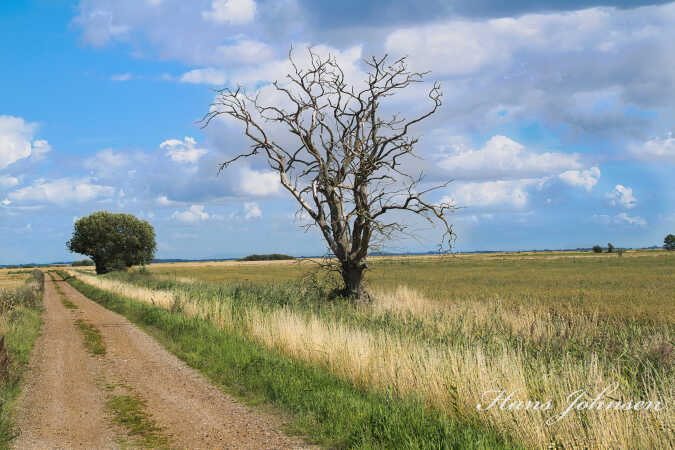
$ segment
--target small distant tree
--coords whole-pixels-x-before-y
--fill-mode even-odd
[[[664,239],[664,244],[663,249],[671,251],[675,250],[675,235],[672,234],[668,234]]]
[[[100,211],[75,221],[72,238],[65,244],[71,252],[79,253],[90,257],[96,267],[97,274],[101,274],[116,270],[124,270],[134,265],[141,265],[149,263],[153,258],[156,248],[154,228],[147,222],[139,219],[129,214],[115,214],[104,211]]]
[[[608,243],[607,250],[608,253],[613,253],[615,248],[612,243]]]
[[[601,246],[596,244],[597,245],[594,245],[592,249],[594,253],[602,253],[603,250]]]

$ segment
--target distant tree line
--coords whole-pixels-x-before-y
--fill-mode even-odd
[[[257,261],[280,260],[291,260],[295,259],[295,257],[283,254],[278,254],[275,253],[271,254],[260,254],[262,255],[256,254],[250,255],[240,259],[239,261]]]

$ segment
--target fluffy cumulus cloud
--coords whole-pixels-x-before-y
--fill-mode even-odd
[[[93,156],[85,159],[83,163],[84,167],[100,175],[114,175],[118,174],[120,169],[124,168],[129,163],[129,159],[123,152],[116,152],[112,149],[105,149],[100,151]]]
[[[166,151],[166,155],[173,161],[178,163],[191,164],[197,163],[200,158],[207,153],[207,149],[196,148],[196,140],[191,137],[185,137],[183,141],[174,139],[166,140],[160,144],[160,148]]]
[[[571,186],[578,187],[582,187],[590,192],[597,183],[601,175],[600,169],[594,166],[589,169],[583,170],[571,170],[563,172],[559,176],[560,179]]]
[[[166,206],[170,206],[175,204],[176,203],[172,201],[165,195],[161,195],[157,197],[156,196],[155,201],[157,205],[165,207]]]
[[[256,12],[256,4],[254,0],[212,0],[210,10],[202,12],[202,16],[205,20],[219,24],[242,25],[249,23],[253,20]]]
[[[99,8],[101,2],[84,1],[80,3],[80,15],[75,18],[74,22],[83,26],[84,40],[94,46],[102,46],[112,39],[125,37],[130,32],[131,28],[128,24],[121,23],[119,18],[113,11],[103,8]]]
[[[242,193],[255,196],[266,196],[278,193],[280,188],[279,176],[276,172],[268,171],[258,171],[247,168],[243,168],[240,173],[241,180],[240,189]]]
[[[42,179],[35,180],[32,184],[13,191],[8,194],[9,200],[15,203],[24,204],[53,204],[62,205],[70,203],[81,203],[96,200],[110,200],[116,195],[117,191],[116,187],[96,184],[92,178],[83,178],[79,179],[69,178],[62,178],[49,181]]]
[[[579,154],[570,154],[550,152],[537,153],[526,149],[523,145],[505,136],[497,135],[486,142],[482,148],[477,150],[470,149],[463,145],[451,145],[451,151],[439,157],[438,166],[449,171],[450,175],[456,179],[464,178],[469,179],[488,179],[493,178],[512,179],[541,176],[581,167]]]
[[[528,203],[529,196],[528,191],[529,188],[542,182],[542,180],[532,179],[525,179],[521,180],[504,180],[473,183],[461,183],[447,196],[441,201],[451,203],[461,207],[481,208],[488,207],[492,209],[510,209],[515,208],[519,209],[525,207]]]
[[[451,120],[448,125],[460,129],[478,129],[484,132],[497,125],[535,117],[550,126],[563,126],[576,137],[601,136],[623,147],[660,123],[632,111],[663,110],[669,127],[672,122],[672,103],[675,98],[675,66],[666,49],[675,38],[675,29],[672,24],[675,13],[675,2],[667,5],[628,10],[609,8],[596,8],[565,12],[535,14],[484,20],[453,18],[399,28],[388,33],[384,47],[392,55],[409,55],[411,68],[430,71],[433,78],[443,80],[445,107],[439,114]],[[661,67],[659,71],[647,72],[645,67]]]
[[[631,209],[637,205],[637,200],[633,194],[632,188],[617,184],[614,189],[614,190],[605,195],[610,201],[612,205],[618,206],[622,206],[627,209]]]
[[[515,18],[500,18],[481,21],[459,19],[395,30],[387,38],[385,47],[392,53],[411,55],[411,61],[417,65],[427,67],[439,73],[451,75],[472,73],[487,67],[504,67],[525,53],[564,52],[580,54],[587,50],[606,52],[614,50],[625,40],[630,38],[625,31],[625,24],[620,23],[618,11],[597,8],[565,13],[541,14],[530,14]]]
[[[632,151],[637,158],[648,161],[653,161],[657,162],[661,161],[675,164],[675,139],[671,132],[665,138],[656,138],[648,140],[641,146],[633,146]]]
[[[171,217],[181,222],[189,224],[194,224],[209,219],[210,215],[203,209],[205,209],[204,205],[191,205],[187,210],[183,211],[175,211]]]
[[[227,78],[225,72],[215,68],[204,68],[202,69],[195,69],[185,73],[180,77],[180,81],[184,83],[201,84],[205,84],[218,86],[226,84]]]
[[[46,140],[34,140],[34,135],[37,128],[37,124],[28,122],[19,117],[4,115],[0,115],[0,169],[4,169],[20,160],[31,157],[39,159],[45,155],[51,148]]]
[[[8,176],[4,175],[6,176],[0,176],[0,189],[6,189],[11,188],[19,184],[19,182],[18,178],[12,176]]]
[[[42,160],[48,152],[51,151],[51,147],[46,140],[35,140],[32,144],[32,153],[31,157],[36,160]]]
[[[216,50],[217,56],[224,61],[244,63],[246,64],[257,63],[274,58],[274,49],[266,43],[255,40],[247,39],[243,39],[232,44],[219,46]]]
[[[262,212],[258,204],[254,202],[244,202],[244,216],[246,220],[249,220],[262,217]]]

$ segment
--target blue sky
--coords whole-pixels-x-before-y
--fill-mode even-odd
[[[150,221],[157,231],[158,258],[205,258],[276,252],[303,255],[324,253],[325,247],[317,233],[304,233],[294,205],[261,159],[237,163],[217,176],[217,164],[247,148],[239,125],[219,120],[203,131],[196,122],[214,100],[213,88],[240,86],[269,93],[269,83],[285,76],[291,44],[301,59],[308,44],[320,53],[335,55],[355,82],[365,77],[363,59],[372,55],[408,56],[411,69],[431,71],[428,80],[442,82],[444,105],[435,116],[413,131],[422,138],[416,151],[424,160],[411,163],[410,171],[424,170],[430,182],[454,180],[435,200],[449,199],[462,208],[450,218],[457,232],[456,250],[590,247],[596,243],[635,247],[661,244],[666,234],[675,232],[675,57],[675,3],[624,1],[498,1],[358,2],[231,0],[28,0],[0,2],[0,228],[0,264],[78,259],[64,248],[75,219],[99,210],[131,213]],[[411,220],[419,238],[390,242],[389,250],[430,250],[436,246],[440,231]],[[382,113],[419,111],[427,84],[384,104]]]

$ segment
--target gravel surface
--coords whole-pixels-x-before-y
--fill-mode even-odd
[[[104,374],[102,359],[90,356],[83,344],[82,338],[73,324],[75,314],[64,307],[52,281],[45,275],[44,308],[42,334],[36,342],[30,365],[29,377],[18,400],[16,422],[21,433],[13,445],[18,449],[41,448],[107,448],[116,447],[115,440],[119,435],[105,415],[105,394],[96,383]]]
[[[147,402],[146,410],[175,448],[221,448],[256,449],[309,448],[300,438],[286,436],[281,430],[283,422],[280,416],[256,410],[238,402],[214,386],[204,377],[169,352],[123,317],[91,301],[63,281],[53,282],[46,276],[44,327],[42,336],[36,344],[30,378],[20,400],[17,422],[22,433],[15,443],[16,448],[116,448],[124,439],[123,433],[105,413],[106,386],[121,385],[130,388]],[[94,357],[87,353],[73,322],[79,316],[100,329],[106,348],[105,356]],[[79,309],[70,311],[63,306],[53,284],[59,283],[60,288]]]

